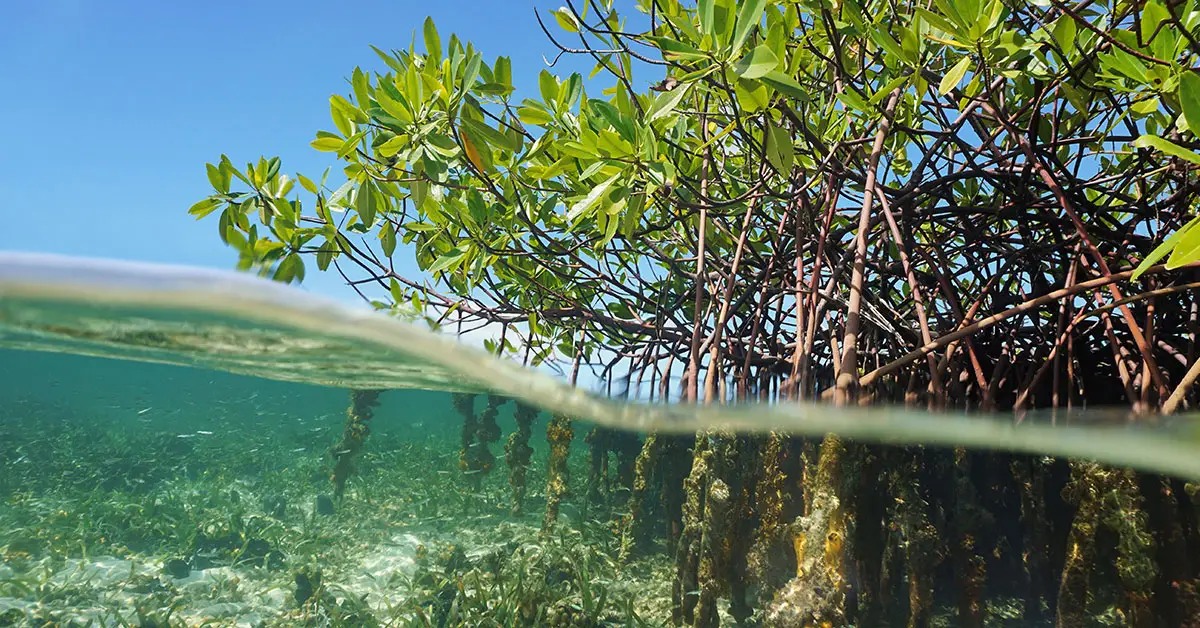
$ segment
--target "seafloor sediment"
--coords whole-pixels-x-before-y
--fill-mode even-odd
[[[999,533],[991,510],[1010,501],[1033,522],[1048,520],[1046,500],[1025,504],[1015,495],[980,494],[969,478],[1000,470],[997,457],[865,449],[852,443],[705,435],[691,442],[613,434],[521,412],[531,449],[495,462],[521,464],[520,473],[486,473],[462,462],[463,436],[452,420],[433,430],[419,422],[374,423],[369,438],[357,439],[352,457],[342,445],[364,413],[281,419],[279,413],[211,414],[194,420],[157,420],[154,411],[131,421],[100,420],[29,401],[0,409],[0,626],[551,626],[578,627],[696,625],[910,625],[957,626],[974,617],[980,626],[1052,626],[1056,609],[994,583],[1011,575],[987,573],[1015,549],[983,542],[1052,533],[1035,525]],[[1152,584],[1155,566],[1133,474],[1062,460],[1071,473],[1068,484],[1038,489],[1062,491],[1049,508],[1074,508],[1060,581],[1013,580],[1059,591],[1058,601],[1082,591],[1074,626],[1125,626],[1139,607],[1125,597]],[[1046,480],[1045,460],[1004,457],[1013,478],[1029,485]],[[941,476],[953,478],[954,512],[930,506],[930,484]],[[564,454],[568,431],[576,441],[547,483],[550,451]],[[1054,556],[1027,555],[1022,567],[1037,575]],[[864,533],[868,519],[891,522],[885,539]],[[496,424],[494,403],[480,403],[488,426]],[[555,516],[547,517],[547,486],[553,490]],[[873,556],[884,571],[876,573],[863,560]],[[515,429],[507,415],[498,422],[506,433]],[[887,495],[884,484],[903,489]]]

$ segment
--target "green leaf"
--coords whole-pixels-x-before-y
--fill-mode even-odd
[[[543,69],[539,74],[539,89],[544,102],[549,106],[553,106],[557,99],[559,94],[559,86],[556,77],[548,71]]]
[[[703,33],[710,36],[714,34],[714,0],[699,0],[697,8],[698,19]]]
[[[494,82],[508,88],[512,88],[511,60],[507,56],[499,56],[494,64],[493,77]]]
[[[971,67],[971,57],[964,55],[945,75],[939,83],[939,95],[945,95],[955,88],[965,75],[966,71]]]
[[[708,59],[709,55],[704,53],[688,44],[668,37],[652,36],[647,36],[644,38],[656,44],[663,53],[664,58],[671,60],[689,60],[694,61]]]
[[[758,46],[735,65],[735,70],[742,79],[754,79],[762,77],[775,69],[779,62],[773,51],[764,43]]]
[[[850,87],[838,94],[838,98],[850,109],[863,112],[867,112],[871,110],[870,105],[857,93]]]
[[[1186,69],[1180,78],[1179,95],[1183,116],[1194,137],[1200,138],[1200,75]]]
[[[295,253],[290,253],[278,264],[273,280],[290,283],[294,280],[299,282],[303,282],[305,275],[304,263],[299,254]]]
[[[770,123],[765,140],[765,147],[768,160],[775,169],[785,177],[789,177],[794,159],[794,150],[791,137],[787,130]]]
[[[945,18],[939,14],[935,13],[923,8],[917,7],[914,11],[916,15],[921,17],[924,21],[928,22],[938,29],[947,34],[955,36],[959,35],[958,29]]]
[[[426,271],[431,274],[448,269],[460,263],[462,259],[470,249],[469,243],[462,243],[439,257]]]
[[[461,121],[464,128],[476,136],[482,137],[487,143],[500,148],[514,152],[519,151],[521,146],[520,138],[518,137],[515,142],[513,138],[491,127],[487,124],[479,120],[463,117]]]
[[[379,236],[384,254],[388,257],[392,257],[396,247],[397,242],[396,237],[396,230],[388,224],[379,230]]]
[[[777,70],[773,70],[760,77],[759,80],[778,91],[788,96],[802,100],[807,100],[808,95],[804,88],[791,77]]]
[[[301,184],[306,190],[315,195],[319,193],[317,185],[311,180],[307,177],[301,174],[296,174]]]
[[[373,225],[375,219],[377,207],[377,202],[374,191],[374,186],[371,181],[365,181],[360,186],[357,192],[355,203],[355,208],[364,225],[369,228]]]
[[[760,25],[766,5],[766,0],[750,0],[742,2],[738,12],[736,24],[731,43],[733,50],[738,50],[743,46],[752,30]]]
[[[188,211],[189,214],[195,216],[197,220],[201,219],[216,210],[222,203],[221,199],[210,198],[206,198],[194,204]]]
[[[397,303],[406,300],[403,289],[397,280],[394,277],[389,279],[389,291],[395,303]]]
[[[748,113],[754,113],[763,109],[768,106],[770,98],[770,92],[766,86],[757,81],[739,79],[735,85],[735,95],[740,106]]]
[[[411,143],[411,138],[406,135],[398,135],[379,145],[376,149],[381,156],[386,157],[392,157],[405,147]]]
[[[595,187],[581,200],[575,203],[571,208],[567,216],[567,221],[572,224],[585,213],[593,208],[604,194],[606,194],[608,190],[624,173],[619,172]]]
[[[1160,106],[1160,100],[1156,97],[1149,98],[1145,98],[1131,103],[1130,108],[1135,113],[1145,116],[1157,112]]]
[[[464,90],[470,90],[473,86],[479,75],[479,71],[482,63],[482,55],[478,53],[474,53],[469,59],[464,73],[462,85]]]
[[[1171,18],[1171,13],[1160,3],[1154,0],[1148,0],[1143,6],[1141,12],[1141,22],[1140,26],[1142,42],[1148,42],[1158,32],[1160,23]]]
[[[440,38],[432,18],[427,16],[424,22],[423,27],[424,40],[428,57],[436,64],[440,63],[441,59],[441,45]]]
[[[344,144],[345,140],[335,137],[319,137],[311,142],[310,144],[314,149],[325,152],[338,152]]]
[[[217,192],[224,194],[228,194],[230,188],[231,176],[229,172],[213,164],[206,164],[207,175],[210,183]]]
[[[1153,135],[1142,135],[1134,141],[1134,146],[1142,148],[1152,148],[1168,154],[1177,157],[1194,164],[1200,165],[1200,155],[1190,150],[1186,149],[1163,138]]]
[[[678,85],[669,91],[659,93],[654,102],[647,113],[647,121],[653,121],[671,113],[679,103],[687,94],[691,87],[691,84]]]
[[[518,118],[522,123],[537,126],[543,126],[553,121],[553,117],[550,113],[540,109],[526,106],[527,107],[520,107],[517,111]]]
[[[370,45],[373,51],[394,71],[399,72],[403,72],[405,68],[397,59],[395,56],[386,53],[374,46]]]
[[[1057,19],[1052,29],[1051,33],[1055,41],[1065,54],[1069,54],[1074,50],[1078,27],[1074,19],[1068,15],[1063,15]]]
[[[870,31],[868,34],[873,41],[890,56],[899,59],[903,59],[905,55],[901,48],[900,44],[893,39],[883,28]]]
[[[1194,227],[1196,220],[1193,219],[1189,226],[1174,235],[1165,242],[1159,248],[1165,245],[1178,235],[1179,237],[1174,243],[1170,256],[1165,265],[1168,270],[1172,270],[1180,266],[1192,263],[1200,259],[1200,228]],[[1158,252],[1157,248],[1150,256]]]
[[[1131,281],[1135,281],[1145,272],[1175,248],[1175,247],[1188,232],[1194,230],[1197,224],[1200,224],[1200,216],[1197,216],[1169,237],[1157,247],[1138,265],[1130,279]]]
[[[574,16],[567,8],[563,7],[556,10],[552,11],[553,16],[560,27],[567,32],[576,33],[580,32]]]

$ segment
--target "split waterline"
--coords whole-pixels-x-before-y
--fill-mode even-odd
[[[510,397],[541,409],[620,430],[683,434],[709,429],[745,434],[779,431],[799,436],[836,433],[845,438],[883,444],[947,446],[1091,459],[1107,464],[1200,480],[1200,431],[1192,414],[1131,423],[1127,410],[1092,409],[1031,413],[1019,425],[1007,414],[930,413],[889,406],[841,408],[809,403],[750,404],[699,407],[606,399],[571,387],[549,375],[495,357],[446,336],[381,314],[359,309],[292,287],[246,275],[195,268],[27,253],[0,253],[0,348],[67,353],[190,366],[272,379],[352,389],[420,389],[459,392],[487,392]]]

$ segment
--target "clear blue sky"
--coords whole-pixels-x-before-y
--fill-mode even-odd
[[[356,65],[372,71],[384,68],[371,48],[407,48],[428,14],[434,18],[444,43],[452,32],[474,43],[490,62],[498,55],[510,55],[518,94],[537,94],[537,74],[555,50],[538,27],[533,11],[539,9],[552,29],[555,21],[544,13],[558,2],[486,1],[241,2],[218,0],[199,3],[67,0],[39,0],[7,6],[0,28],[0,80],[6,94],[0,101],[0,248],[232,268],[237,255],[218,240],[215,220],[195,221],[185,210],[210,192],[203,165],[226,152],[237,165],[271,153],[282,157],[284,172],[319,175],[334,159],[307,146],[317,130],[331,128],[328,105],[329,94],[350,92],[345,81]],[[306,289],[344,298],[354,298],[335,273],[318,273],[313,265]],[[578,60],[560,65],[561,73],[591,68]],[[415,271],[408,254],[397,251],[402,270]]]

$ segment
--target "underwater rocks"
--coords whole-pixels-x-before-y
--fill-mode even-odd
[[[191,569],[200,570],[221,566],[236,565],[247,565],[271,569],[282,569],[285,563],[285,555],[276,549],[267,541],[261,538],[244,539],[240,536],[232,533],[216,537],[211,537],[203,533],[198,533],[193,542],[193,550],[189,565]]]
[[[163,568],[163,572],[175,579],[183,579],[188,577],[191,571],[191,567],[188,561],[176,558],[177,559],[171,559],[165,562]]]
[[[308,600],[312,598],[316,590],[320,587],[321,581],[321,572],[319,569],[312,572],[305,570],[298,571],[294,577],[295,588],[293,594],[293,598],[297,605],[303,606]]]
[[[263,511],[269,515],[277,519],[283,519],[286,513],[287,502],[285,498],[277,495],[266,495],[263,501]]]

